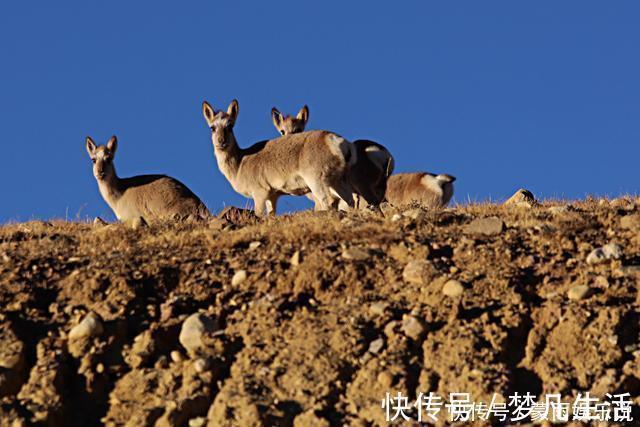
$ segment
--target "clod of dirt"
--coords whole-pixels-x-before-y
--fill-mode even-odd
[[[134,342],[131,348],[128,357],[124,360],[133,368],[137,368],[146,363],[155,351],[155,343],[152,336],[152,332],[150,330],[146,330],[142,333],[134,338]]]
[[[408,263],[405,267],[403,271],[403,278],[406,282],[414,284],[424,284],[428,283],[429,272],[431,271],[432,267],[430,263],[426,260],[413,260]]]
[[[363,248],[355,247],[350,247],[342,252],[342,258],[346,260],[359,261],[363,261],[367,260],[370,256],[369,252]]]
[[[503,203],[506,206],[510,206],[525,207],[529,208],[538,205],[535,197],[531,191],[521,188],[515,192],[512,196]]]
[[[629,229],[634,230],[640,229],[640,214],[632,214],[634,215],[629,215],[623,216],[620,220],[620,226],[625,229]]]
[[[496,235],[502,233],[504,226],[504,222],[500,218],[493,216],[494,217],[478,218],[474,220],[465,226],[464,230],[466,234],[488,235],[486,236]]]
[[[24,345],[22,341],[18,339],[11,328],[5,324],[0,330],[0,368],[11,370],[14,369],[23,364],[24,360]]]
[[[247,271],[242,269],[235,272],[232,278],[231,283],[232,286],[237,286],[241,284],[246,280],[248,276]]]
[[[327,420],[317,416],[313,410],[310,410],[299,415],[295,418],[293,423],[293,427],[307,427],[311,426],[318,427],[328,427],[331,425]]]
[[[455,280],[449,280],[442,286],[442,293],[445,295],[453,298],[458,297],[463,294],[464,290],[463,285],[459,281]]]
[[[581,300],[587,298],[591,293],[591,288],[586,285],[577,285],[570,288],[567,294],[568,298],[575,301]]]
[[[619,259],[623,256],[623,252],[622,247],[618,244],[614,243],[611,243],[595,249],[588,255],[586,260],[588,264],[597,264],[608,260],[615,259]]]
[[[217,321],[213,318],[203,313],[195,313],[188,317],[183,324],[179,336],[179,342],[187,351],[190,356],[193,357],[199,354],[200,352],[206,345],[204,341],[206,335],[215,332],[218,328]]]
[[[413,340],[417,341],[423,337],[427,330],[426,325],[424,321],[412,315],[403,315],[401,328],[404,334]]]

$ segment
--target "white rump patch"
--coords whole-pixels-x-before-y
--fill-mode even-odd
[[[388,151],[377,146],[371,145],[366,147],[365,151],[366,155],[377,168],[385,173],[389,161],[391,161],[391,172],[393,169],[393,159]]]

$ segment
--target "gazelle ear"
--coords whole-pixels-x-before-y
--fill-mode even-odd
[[[203,101],[202,107],[203,113],[203,115],[209,126],[210,126],[213,121],[215,116],[215,112],[213,108],[207,101]]]
[[[97,148],[95,143],[92,139],[91,137],[87,136],[86,139],[86,148],[88,153],[90,157],[93,157],[96,149]]]
[[[278,108],[273,107],[271,111],[272,120],[275,127],[279,129],[279,127],[283,119],[282,114],[276,109]]]
[[[300,110],[297,115],[297,119],[302,120],[306,126],[309,116],[309,110],[307,105],[304,105]]]
[[[239,112],[239,107],[238,102],[236,99],[232,100],[228,107],[227,113],[232,119],[235,123],[235,121]]]
[[[114,156],[118,145],[116,136],[115,135],[111,137],[107,143],[107,147],[110,152],[111,152],[112,156]]]

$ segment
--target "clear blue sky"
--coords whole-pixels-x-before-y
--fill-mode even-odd
[[[226,204],[245,205],[247,200],[234,192],[216,167],[209,132],[200,112],[204,98],[220,109],[236,97],[241,107],[235,134],[242,146],[277,135],[268,115],[272,106],[293,114],[305,103],[310,107],[309,129],[330,129],[350,139],[369,138],[386,145],[396,157],[397,171],[445,172],[458,177],[455,201],[504,198],[521,186],[541,197],[581,198],[588,194],[609,195],[638,192],[640,145],[640,1],[490,1],[317,2],[105,1],[3,1],[0,8],[0,125],[2,144],[0,159],[0,222],[36,218],[114,217],[99,194],[84,145],[87,134],[102,144],[114,133],[120,138],[116,164],[120,176],[162,172],[184,181],[216,212]],[[311,206],[304,198],[282,199],[279,212]]]

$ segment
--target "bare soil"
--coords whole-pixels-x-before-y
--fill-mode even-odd
[[[494,393],[560,393],[568,398],[586,390],[597,396],[617,392],[631,392],[636,420],[640,401],[639,293],[640,267],[640,199],[551,203],[529,208],[485,204],[435,211],[385,209],[385,213],[303,213],[260,220],[241,213],[201,224],[155,225],[135,229],[121,224],[99,225],[59,222],[27,222],[0,227],[0,425],[260,426],[386,425],[381,403],[386,392],[400,392],[414,399],[418,392],[470,392],[475,400],[489,401]],[[179,337],[184,319],[199,311],[215,321],[217,328],[202,335],[202,345],[195,354],[182,346]],[[622,246],[623,257],[589,265],[586,260],[591,250],[612,242]],[[69,333],[91,311],[103,326],[84,339],[70,338]],[[232,284],[233,275],[245,269],[245,279]],[[462,286],[447,285],[447,296],[442,288],[452,278]],[[496,218],[471,225],[474,218]]]

